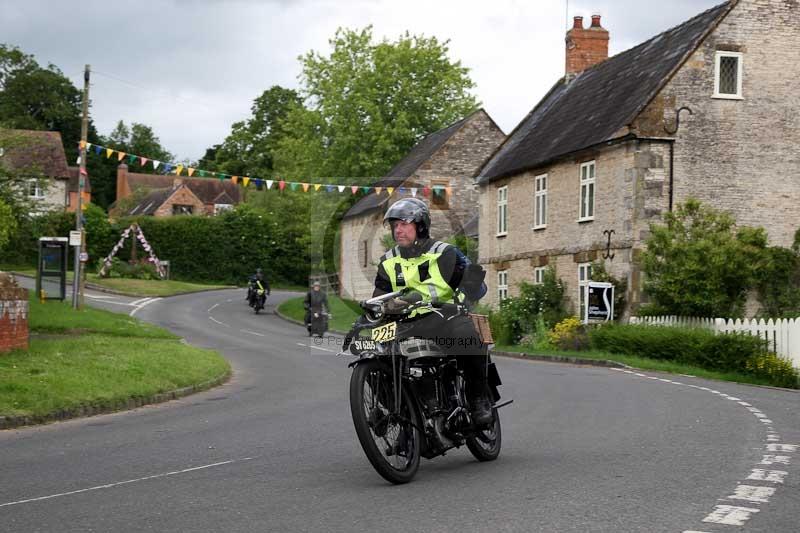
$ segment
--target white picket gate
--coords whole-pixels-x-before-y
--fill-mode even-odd
[[[718,333],[728,333],[735,332],[756,335],[764,339],[777,354],[790,359],[795,367],[800,368],[800,318],[796,319],[763,320],[708,318],[665,316],[655,316],[651,317],[631,317],[630,323],[661,326],[692,327],[710,329]]]

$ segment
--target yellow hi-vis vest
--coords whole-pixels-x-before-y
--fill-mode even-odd
[[[399,247],[395,247],[386,252],[381,258],[381,263],[391,283],[393,293],[404,288],[409,288],[421,294],[425,302],[440,303],[452,303],[454,298],[454,292],[442,275],[439,269],[438,259],[450,244],[435,241],[429,249],[418,257],[404,259],[400,254]],[[413,312],[411,316],[430,312],[426,309],[421,309]]]

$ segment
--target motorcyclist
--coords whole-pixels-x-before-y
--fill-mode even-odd
[[[471,303],[483,297],[487,290],[483,281],[485,273],[480,266],[472,264],[457,247],[430,239],[430,213],[426,203],[416,198],[406,198],[393,203],[386,212],[383,222],[391,228],[393,240],[398,244],[381,257],[375,284],[374,297],[407,287],[422,295],[423,301],[447,303],[455,303],[456,289]],[[424,308],[417,310],[411,317],[414,326],[409,335],[434,340],[446,354],[456,357],[467,381],[467,393],[473,419],[480,426],[492,421],[491,407],[487,387],[487,364],[485,347],[470,317],[461,315],[447,319]]]
[[[311,336],[312,330],[312,323],[313,319],[318,318],[322,314],[327,314],[329,307],[326,293],[321,290],[321,285],[319,281],[313,281],[312,289],[307,292],[304,301],[305,317],[304,321]]]
[[[256,273],[249,278],[247,299],[251,307],[254,307],[255,303],[255,298],[258,293],[258,290],[265,290],[268,296],[271,292],[270,287],[265,277],[261,268],[257,268]]]

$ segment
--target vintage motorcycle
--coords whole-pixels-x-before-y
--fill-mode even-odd
[[[489,388],[492,396],[492,422],[479,428],[471,418],[465,392],[465,379],[454,358],[449,357],[432,341],[407,336],[410,329],[409,315],[417,309],[426,308],[447,319],[469,312],[463,305],[423,303],[418,293],[409,293],[407,289],[366,300],[360,304],[365,313],[355,322],[345,339],[342,354],[348,351],[359,358],[347,366],[353,368],[350,384],[350,406],[355,429],[362,448],[373,467],[385,479],[396,484],[406,483],[412,480],[418,469],[421,457],[428,459],[445,454],[448,450],[465,445],[478,461],[491,461],[499,456],[501,445],[501,428],[498,410],[514,400],[498,403],[500,397],[497,388],[501,383],[495,365],[490,360],[487,343],[486,359]],[[485,343],[492,341],[487,322],[479,328]],[[369,338],[358,336],[364,330],[372,330]]]
[[[265,289],[254,288],[253,290],[252,301],[251,306],[253,307],[255,314],[259,314],[259,312],[265,308],[265,304],[267,297]]]

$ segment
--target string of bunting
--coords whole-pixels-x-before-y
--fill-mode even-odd
[[[354,185],[348,185],[321,183],[288,181],[280,179],[265,179],[234,175],[166,162],[128,153],[88,142],[80,141],[79,145],[81,149],[85,148],[87,154],[104,155],[108,160],[114,155],[120,163],[125,162],[130,165],[137,164],[143,168],[149,164],[153,170],[160,170],[164,174],[186,175],[192,177],[228,180],[235,184],[248,187],[251,182],[259,189],[263,187],[271,191],[274,185],[281,193],[286,190],[295,191],[301,188],[304,193],[312,190],[316,192],[323,190],[328,193],[347,193],[355,195],[360,192],[365,194],[373,191],[379,195],[385,191],[390,197],[396,189],[399,194],[410,194],[415,198],[419,193],[428,198],[431,194],[438,195],[446,193],[449,198],[452,192],[451,186],[439,185],[416,187],[398,187]]]

